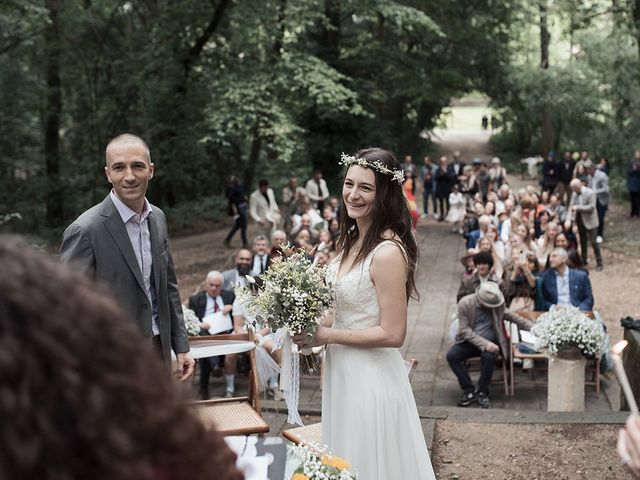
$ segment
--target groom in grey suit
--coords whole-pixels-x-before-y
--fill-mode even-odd
[[[113,139],[107,146],[105,173],[113,188],[109,195],[99,204],[86,211],[65,230],[60,251],[61,260],[88,274],[86,275],[110,288],[119,304],[136,322],[143,337],[149,338],[160,352],[166,363],[170,363],[171,348],[177,355],[179,380],[185,380],[193,373],[194,361],[189,352],[188,338],[184,324],[176,277],[169,245],[165,216],[159,208],[150,204],[145,197],[149,180],[153,177],[154,168],[147,145],[141,138],[130,134],[123,134]]]

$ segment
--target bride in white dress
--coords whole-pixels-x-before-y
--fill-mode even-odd
[[[402,191],[399,164],[390,152],[374,148],[358,151],[354,157],[342,155],[342,163],[348,166],[342,193],[341,235],[338,242],[340,253],[330,266],[336,289],[336,316],[326,316],[312,340],[303,335],[296,337],[296,342],[303,347],[327,344],[323,384],[322,415],[323,442],[335,454],[349,461],[362,480],[435,479],[414,398],[408,379],[403,359],[398,349],[405,341],[408,297],[416,291],[414,277],[418,251],[405,198]]]

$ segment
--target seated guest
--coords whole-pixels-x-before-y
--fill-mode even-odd
[[[560,306],[569,305],[573,305],[583,311],[592,311],[594,303],[591,286],[588,275],[584,272],[579,270],[569,268],[567,264],[567,259],[568,255],[566,250],[561,248],[556,248],[551,253],[549,257],[549,262],[551,269],[545,272],[542,277],[542,294],[545,311],[549,310],[551,306],[556,305]]]
[[[490,281],[502,287],[502,280],[497,277],[493,270],[494,263],[492,254],[489,252],[478,252],[473,257],[473,263],[475,267],[475,272],[470,276],[462,280],[457,296],[458,303],[463,297],[474,293],[481,284]]]
[[[271,243],[272,247],[271,251],[279,249],[282,246],[287,244],[287,236],[284,230],[275,230],[271,236]]]
[[[329,258],[329,261],[333,260],[337,254],[335,242],[329,230],[321,230],[318,236],[318,240],[319,244],[324,243],[324,247],[323,249]]]
[[[536,254],[539,264],[544,267],[547,263],[548,257],[550,253],[555,247],[555,241],[558,235],[559,227],[554,221],[548,223],[547,227],[544,233],[536,242]]]
[[[246,275],[251,274],[252,255],[250,251],[246,249],[240,249],[235,256],[235,268],[223,272],[224,283],[222,289],[224,290],[233,291],[238,285],[243,286],[247,285]]]
[[[1,354],[0,446],[0,479],[39,479],[146,480],[179,479],[203,480],[212,478],[211,471],[220,480],[239,480],[245,477],[235,466],[235,457],[219,433],[206,430],[188,408],[150,342],[137,331],[134,324],[102,288],[14,239],[0,239],[0,347]]]
[[[524,309],[529,310],[537,310],[535,301],[538,279],[540,272],[540,266],[536,255],[532,252],[526,252],[513,260],[513,267],[510,273],[508,294],[509,308],[515,311]]]
[[[502,261],[496,251],[495,246],[489,236],[485,236],[479,240],[477,248],[481,252],[488,252],[492,254],[493,260],[493,270],[497,278],[502,279],[503,277],[504,270]]]
[[[299,232],[304,230],[308,232],[312,242],[316,240],[317,234],[316,230],[312,226],[312,218],[309,214],[305,213],[299,217],[299,221],[294,220],[295,225],[292,229],[290,233],[291,237],[295,238]]]
[[[258,276],[263,273],[269,268],[271,260],[269,255],[270,251],[269,244],[267,237],[263,235],[257,235],[253,241],[253,254],[251,262],[252,267],[251,272],[251,276]]]
[[[215,271],[210,271],[206,278],[205,290],[194,295],[189,298],[188,307],[193,310],[200,321],[201,335],[209,335],[211,326],[205,319],[218,312],[228,317],[230,329],[226,331],[217,332],[218,334],[227,333],[242,333],[242,325],[234,326],[231,315],[235,294],[231,291],[222,289],[224,281],[222,273]],[[220,357],[200,358],[200,396],[204,400],[209,399],[209,376],[211,369],[219,367]],[[235,392],[235,374],[237,362],[237,353],[224,356],[224,373],[226,385],[225,397],[232,397]]]
[[[505,309],[505,303],[503,294],[497,284],[490,282],[483,282],[476,292],[463,298],[458,304],[458,312],[459,326],[454,345],[447,351],[447,361],[455,374],[463,391],[462,397],[458,403],[459,406],[467,406],[477,401],[481,408],[490,408],[489,390],[496,356],[499,352],[507,360],[510,353],[509,346],[509,339],[506,337],[503,320],[514,322],[521,328],[529,331],[533,324],[529,321]],[[481,372],[477,390],[474,387],[464,362],[467,358],[481,356]]]
[[[549,200],[549,205],[547,206],[547,210],[554,218],[558,223],[562,224],[566,221],[567,211],[565,206],[561,204],[559,195],[555,193],[550,195]]]
[[[493,246],[498,257],[502,261],[504,261],[505,255],[505,246],[499,236],[498,232],[498,228],[494,224],[490,224],[487,229],[486,236],[488,238],[493,242]]]

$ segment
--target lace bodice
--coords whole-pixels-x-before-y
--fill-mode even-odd
[[[336,303],[336,315],[333,327],[343,329],[360,329],[380,325],[380,313],[376,291],[370,277],[370,266],[376,252],[382,245],[393,242],[385,241],[377,245],[367,257],[359,264],[354,266],[348,271],[339,272],[341,277],[337,278],[341,262],[341,256],[337,257],[329,266],[327,271],[328,279],[335,287]]]

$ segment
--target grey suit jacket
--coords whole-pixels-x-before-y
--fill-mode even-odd
[[[602,205],[607,206],[610,200],[609,185],[609,178],[607,174],[603,171],[599,169],[596,169],[593,176],[591,178],[590,176],[589,187],[596,193],[597,197],[597,201]]]
[[[110,289],[118,303],[135,321],[142,335],[149,338],[153,336],[152,327],[152,307],[146,293],[141,271],[123,221],[111,199],[108,195],[102,202],[83,213],[65,230],[60,251],[60,256],[63,262],[68,263]],[[152,211],[148,217],[152,256],[152,281],[155,286],[161,345],[165,362],[170,363],[171,348],[176,353],[189,352],[188,339],[183,319],[181,304],[173,262],[168,241],[166,220],[164,214],[158,207],[152,206]]]
[[[594,191],[587,187],[582,187],[582,190],[580,194],[574,192],[572,195],[569,208],[570,219],[575,220],[578,213],[580,215],[583,225],[587,230],[591,230],[597,228],[599,224],[596,207],[596,195]],[[573,214],[571,207],[575,205],[577,211]]]

